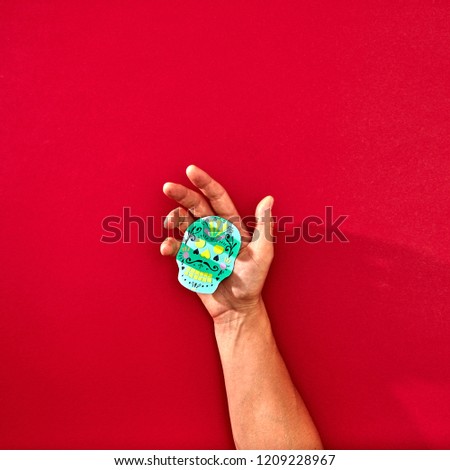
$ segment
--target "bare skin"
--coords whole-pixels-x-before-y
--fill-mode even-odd
[[[232,430],[236,448],[241,449],[323,449],[321,439],[305,405],[290,377],[276,344],[262,297],[262,289],[274,255],[273,238],[273,224],[271,220],[272,196],[267,196],[261,200],[255,211],[256,223],[253,235],[249,234],[226,190],[205,172],[192,164],[185,171],[196,190],[192,190],[181,184],[165,183],[162,191],[180,205],[166,217],[165,226],[170,229],[179,228],[182,233],[196,218],[211,215],[218,215],[233,222],[241,233],[242,245],[231,276],[221,282],[214,294],[198,294],[213,319],[216,339],[220,355],[225,380]],[[161,254],[165,256],[175,256],[181,243],[171,236],[161,244]]]

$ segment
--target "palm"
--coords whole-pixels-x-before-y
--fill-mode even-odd
[[[257,301],[267,272],[267,268],[257,263],[252,253],[252,247],[249,244],[240,251],[236,259],[233,274],[221,283],[213,294],[198,294],[204,304],[214,319],[230,310],[238,310],[240,306]]]

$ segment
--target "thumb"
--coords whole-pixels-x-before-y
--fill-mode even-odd
[[[273,233],[272,210],[271,210],[275,199],[271,196],[267,196],[261,200],[257,206],[255,213],[256,222],[251,244],[258,256],[267,256],[272,254],[273,246]]]

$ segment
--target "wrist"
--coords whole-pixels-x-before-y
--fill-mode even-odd
[[[271,344],[275,345],[273,338],[270,321],[265,308],[262,298],[259,303],[245,310],[233,311],[227,312],[227,317],[221,318],[214,322],[214,328],[215,336],[224,368],[232,358],[241,357],[241,353],[235,354],[243,347],[245,351],[248,348],[257,347],[261,342],[267,346]]]
[[[251,303],[247,303],[235,308],[230,309],[218,316],[214,318],[214,327],[217,332],[230,330],[241,327],[243,325],[248,324],[263,318],[267,317],[267,312],[262,297],[260,297]]]

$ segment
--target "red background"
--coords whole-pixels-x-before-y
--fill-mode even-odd
[[[323,215],[325,205],[333,205],[335,215],[349,214],[342,228],[350,243],[276,243],[276,257],[266,285],[265,297],[279,346],[328,448],[450,448],[449,242],[450,60],[449,2],[384,2],[162,1],[2,2],[0,13],[1,171],[1,241],[0,442],[2,448],[232,448],[223,380],[211,322],[196,296],[179,285],[175,260],[160,257],[158,243],[137,243],[135,231],[131,243],[100,244],[102,218],[130,207],[134,215],[156,216],[156,235],[161,235],[160,218],[175,206],[160,192],[164,181],[186,182],[185,167],[192,162],[201,166],[226,185],[243,215],[252,214],[258,201],[269,193],[275,197],[274,216],[293,215],[298,225],[306,215]]]

